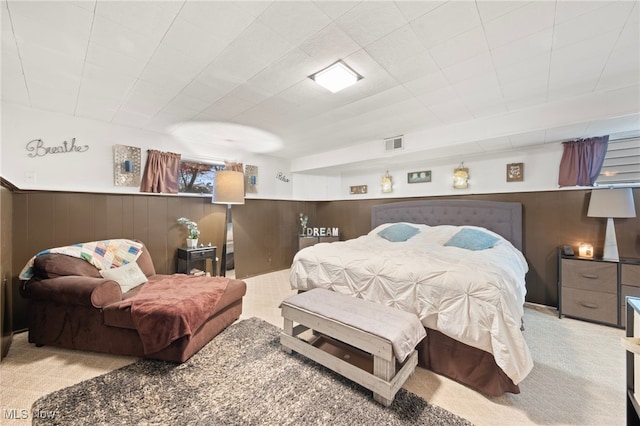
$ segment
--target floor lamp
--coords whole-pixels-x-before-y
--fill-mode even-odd
[[[608,189],[592,190],[587,216],[607,218],[607,223],[603,256],[603,260],[619,261],[618,248],[613,218],[631,218],[636,216],[632,188],[618,188],[616,189]]]
[[[227,231],[229,216],[231,213],[231,205],[236,204],[244,204],[244,174],[238,171],[224,170],[215,172],[214,184],[212,200],[214,204],[226,204],[222,252],[220,259],[220,276],[226,276],[227,238]]]

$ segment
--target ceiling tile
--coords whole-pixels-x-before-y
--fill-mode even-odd
[[[394,2],[370,2],[364,1],[348,11],[336,20],[340,28],[361,46],[363,47],[405,25],[407,21],[402,14]]]
[[[433,91],[441,88],[444,86],[450,86],[448,81],[442,72],[440,70],[427,74],[419,78],[415,79],[403,84],[414,96]]]
[[[178,17],[162,40],[162,46],[168,50],[181,52],[185,56],[189,56],[196,59],[200,62],[209,63],[215,59],[228,45],[231,40],[227,37],[219,37],[219,31],[210,27],[201,27],[179,17]]]
[[[395,3],[405,18],[409,21],[413,20],[420,17],[441,6],[447,2],[445,1],[399,1]]]
[[[91,36],[91,41],[96,44],[103,46],[109,49],[145,62],[149,59],[159,44],[161,39],[160,37],[152,37],[138,33],[130,29],[102,17],[96,16],[93,24]]]
[[[556,26],[554,30],[554,38],[553,45],[554,49],[560,48],[580,42],[589,39],[593,39],[597,36],[623,27],[633,6],[633,2],[623,1],[617,1],[604,6],[566,21]],[[606,22],[606,26],[602,24]]]
[[[429,49],[429,53],[440,68],[445,68],[475,57],[479,55],[484,55],[488,54],[489,50],[484,37],[482,27],[478,26],[464,33],[454,37],[444,42]]]
[[[350,37],[335,24],[331,24],[306,40],[298,48],[318,62],[318,70],[323,69],[339,59],[344,58],[359,50],[360,46]]]
[[[474,118],[462,101],[456,98],[453,98],[443,103],[433,104],[429,105],[429,110],[433,112],[435,116],[439,118],[443,124],[447,124],[456,122],[470,120]]]
[[[196,59],[179,51],[161,45],[156,51],[146,66],[144,72],[140,75],[140,79],[167,86],[169,86],[178,91],[202,72],[206,66],[205,61]]]
[[[146,124],[152,119],[152,115],[135,112],[131,111],[127,111],[120,109],[113,118],[112,121],[115,124],[137,128],[145,128]]]
[[[560,24],[568,20],[574,19],[582,15],[603,7],[612,2],[610,1],[599,1],[594,0],[590,1],[561,1],[556,3],[556,8],[555,19],[557,24]]]
[[[246,82],[246,86],[251,89],[265,94],[274,95],[296,84],[305,79],[315,71],[308,55],[299,49],[294,49],[268,67],[253,76]]]
[[[482,53],[467,60],[463,61],[442,69],[443,74],[445,75],[449,82],[453,84],[473,77],[480,73],[484,73],[495,70],[492,59],[489,53]]]
[[[273,2],[258,18],[261,22],[292,44],[297,45],[326,26],[331,23],[331,19],[312,2]]]
[[[123,74],[133,76],[137,76],[141,74],[147,64],[148,58],[136,58],[122,53],[121,51],[113,50],[100,44],[90,43],[87,52],[86,63],[101,67],[117,74]]]
[[[113,97],[96,95],[88,92],[81,92],[78,98],[75,110],[75,115],[81,117],[110,122],[116,114],[120,105],[120,100]]]
[[[549,57],[552,44],[552,39],[553,29],[547,29],[533,34],[524,38],[519,39],[515,41],[501,46],[491,50],[493,61],[497,68],[513,64],[535,57],[544,56]]]
[[[73,115],[75,108],[77,96],[77,87],[75,90],[62,82],[63,84],[57,85],[49,81],[43,82],[36,80],[31,80],[28,86],[31,104],[34,108],[57,112]]]
[[[387,70],[392,67],[394,63],[405,60],[416,55],[421,54],[425,50],[413,31],[410,25],[407,24],[377,40],[368,45],[365,49],[368,54]]]
[[[498,18],[526,5],[528,2],[520,1],[505,1],[501,0],[497,1],[487,0],[476,2],[482,21],[486,23]]]
[[[82,80],[81,93],[91,96],[94,95],[106,98],[117,99],[119,104],[132,88],[136,81],[135,77],[124,75],[117,75],[107,69],[90,64],[86,64],[84,68]]]
[[[335,20],[357,5],[360,1],[333,1],[321,0],[319,1],[314,1],[314,4],[326,14],[326,15]]]
[[[100,1],[96,5],[95,12],[96,16],[105,18],[113,22],[117,22],[124,27],[139,34],[142,34],[158,40],[165,34],[182,6],[182,2],[171,2],[171,1],[159,2]]]
[[[442,43],[447,40],[480,25],[480,21],[476,7],[474,2],[460,1],[450,1],[443,5],[412,21],[411,25],[425,48],[430,48]]]
[[[555,2],[541,1],[534,1],[501,16],[484,24],[485,31],[488,43],[491,49],[504,45],[519,39],[549,28],[553,26],[554,20]]]
[[[159,111],[175,97],[177,93],[173,90],[164,86],[140,80],[138,80],[126,100],[121,107],[121,111],[129,112],[151,117]]]

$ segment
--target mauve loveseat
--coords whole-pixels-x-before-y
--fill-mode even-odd
[[[131,307],[127,307],[127,301],[136,296],[144,287],[169,278],[183,281],[188,278],[183,275],[157,275],[147,248],[143,246],[142,253],[136,262],[149,281],[123,293],[117,281],[103,278],[96,267],[81,259],[61,254],[45,254],[36,257],[34,263],[35,276],[21,285],[20,294],[29,300],[29,341],[39,346],[46,345],[121,355],[126,355],[178,362],[184,362],[227,327],[239,318],[242,312],[242,299],[246,292],[246,285],[242,280],[229,279],[223,292],[210,312],[208,310],[196,329],[174,340],[167,346],[152,353],[145,353],[144,346],[131,314]],[[219,277],[192,277],[213,284],[228,279]],[[165,325],[158,323],[158,331]]]

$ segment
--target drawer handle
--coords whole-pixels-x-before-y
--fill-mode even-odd
[[[597,304],[581,302],[580,304],[585,307],[588,308],[593,309],[597,309],[598,307],[598,305]]]
[[[598,279],[599,277],[598,275],[594,274],[588,274],[582,273],[584,274],[580,274],[585,278],[592,279]]]

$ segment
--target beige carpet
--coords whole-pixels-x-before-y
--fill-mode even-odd
[[[488,398],[455,382],[420,368],[406,383],[405,388],[427,400],[478,425],[517,425],[537,424],[560,425],[625,425],[625,356],[620,344],[622,330],[569,319],[558,319],[556,310],[537,306],[527,306],[525,317],[525,335],[535,362],[534,369],[521,385],[521,395],[508,394],[498,398]],[[8,355],[0,364],[0,424],[30,424],[30,406],[38,397],[133,362],[135,358],[112,356],[44,347],[38,348],[28,344],[26,333],[16,335]],[[248,291],[245,301],[243,318],[259,317],[278,326],[282,325],[278,303],[293,292],[288,287],[288,270],[246,279]],[[27,412],[29,418],[22,420],[7,420],[7,414],[14,413],[18,417]]]

